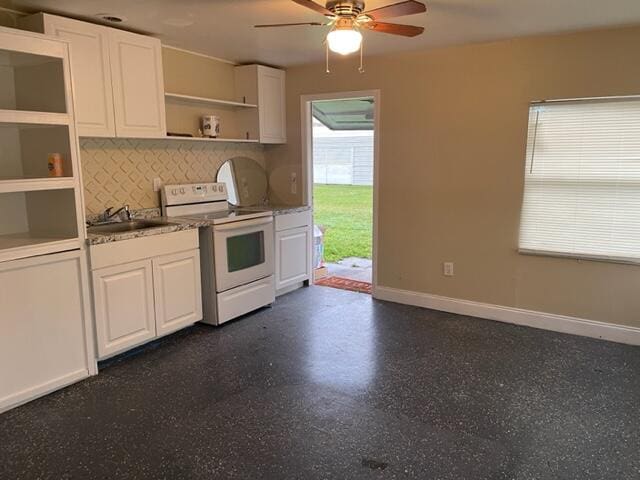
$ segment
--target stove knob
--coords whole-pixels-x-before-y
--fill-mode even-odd
[[[178,190],[176,189],[172,189],[171,194],[172,192],[172,195],[176,196],[178,192]]]
[[[180,192],[183,196],[185,194],[185,190],[184,188],[180,188]]]

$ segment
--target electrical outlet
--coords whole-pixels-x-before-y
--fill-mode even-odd
[[[153,179],[153,184],[152,182],[154,192],[159,192],[161,189],[162,183],[160,178],[157,177]]]
[[[443,275],[451,277],[454,276],[454,263],[452,262],[446,262],[444,263],[443,264]]]
[[[291,193],[293,194],[297,194],[297,173],[295,172],[291,172],[291,178],[290,176],[291,186]]]

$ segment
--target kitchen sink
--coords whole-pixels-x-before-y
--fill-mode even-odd
[[[172,224],[165,221],[143,220],[133,220],[131,221],[110,223],[91,226],[87,228],[87,232],[94,234],[101,234],[120,233],[134,231],[170,225]]]

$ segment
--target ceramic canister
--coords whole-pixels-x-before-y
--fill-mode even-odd
[[[220,117],[213,115],[206,115],[202,117],[202,127],[203,135],[206,137],[216,138],[220,133]]]

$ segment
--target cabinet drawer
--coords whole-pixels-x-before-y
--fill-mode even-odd
[[[131,262],[174,253],[195,249],[199,247],[198,229],[187,230],[119,241],[91,246],[89,250],[92,270]]]
[[[250,284],[237,287],[222,293],[218,294],[218,320],[220,324],[257,309],[263,306],[274,302],[275,298],[274,277],[270,276],[259,281],[253,282]]]
[[[275,216],[275,230],[279,231],[302,227],[311,225],[311,210],[307,211],[280,215]]]

